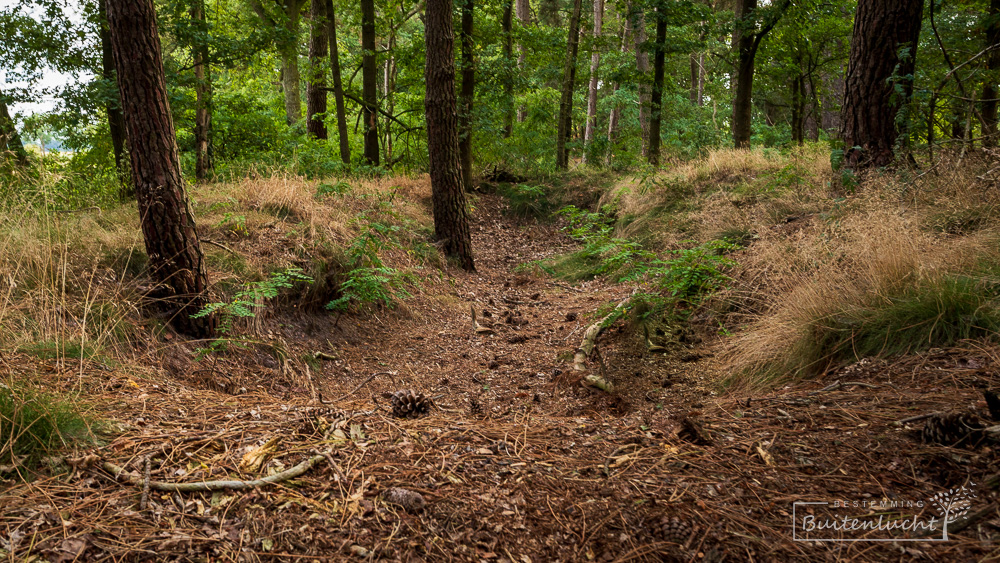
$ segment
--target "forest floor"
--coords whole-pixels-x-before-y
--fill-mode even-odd
[[[598,338],[601,360],[587,363],[615,384],[612,394],[584,386],[570,358],[601,305],[625,299],[634,288],[600,281],[570,284],[535,275],[516,266],[571,250],[576,245],[552,224],[511,218],[498,195],[480,195],[472,223],[478,272],[451,271],[397,308],[364,317],[311,314],[283,308],[263,322],[262,332],[287,346],[286,362],[252,348],[193,362],[193,345],[165,335],[148,359],[160,375],[92,360],[43,359],[20,352],[0,356],[4,371],[40,382],[53,391],[79,392],[119,429],[102,447],[60,460],[73,470],[4,485],[0,493],[0,552],[13,561],[332,561],[336,560],[538,562],[547,561],[974,561],[997,557],[999,460],[994,449],[973,450],[921,444],[921,421],[898,422],[922,414],[982,408],[981,388],[1000,386],[996,351],[989,348],[938,349],[889,361],[866,361],[812,380],[762,393],[727,393],[718,386],[722,368],[716,356],[721,337],[710,330],[667,345],[664,353],[652,353],[626,320],[618,321]],[[937,529],[915,542],[904,532],[826,530],[810,538],[881,538],[899,541],[861,542],[798,541],[793,535],[793,509],[817,516],[927,520],[937,515],[932,496],[968,483],[975,483],[967,518],[951,523],[947,542]],[[293,467],[315,456],[317,461],[298,477],[258,488],[186,493],[142,492],[144,482],[172,483],[255,477]],[[434,407],[421,418],[395,419],[383,394],[410,387],[433,398]],[[264,472],[240,465],[246,454],[268,443]],[[423,501],[391,503],[393,487],[421,494]],[[103,461],[125,468],[133,482],[113,478]],[[474,332],[470,306],[493,333]],[[297,359],[321,351],[318,363]]]

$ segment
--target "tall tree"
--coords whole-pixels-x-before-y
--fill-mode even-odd
[[[272,0],[279,14],[273,15],[271,10],[261,2],[267,0],[251,0],[251,5],[256,13],[276,32],[276,43],[281,59],[281,71],[286,119],[289,124],[297,123],[302,118],[301,107],[300,75],[298,57],[300,16],[306,0]]]
[[[132,172],[151,277],[164,292],[164,302],[173,307],[172,325],[180,332],[196,337],[209,337],[214,329],[214,316],[192,318],[205,306],[208,283],[204,259],[194,220],[184,192],[174,128],[168,100],[153,0],[134,0],[129,2],[107,1],[107,12],[120,95],[126,126]]]
[[[462,0],[461,34],[461,89],[459,95],[459,142],[460,158],[464,185],[466,189],[471,189],[473,183],[472,164],[472,116],[475,87],[475,69],[473,28],[474,4],[473,0]]]
[[[561,95],[557,126],[556,155],[556,167],[564,170],[568,168],[568,152],[566,146],[571,133],[573,92],[575,83],[576,63],[580,32],[580,21],[582,6],[582,0],[574,0],[573,6],[569,22],[567,51],[564,65]]]
[[[507,0],[502,16],[501,25],[503,36],[503,49],[507,71],[504,77],[504,111],[503,138],[510,138],[513,131],[514,112],[513,71],[513,18],[514,0]]]
[[[436,237],[441,241],[446,255],[456,258],[466,271],[475,271],[468,217],[459,159],[457,105],[455,90],[454,38],[452,20],[452,0],[427,0],[425,19],[425,82],[426,86],[425,105],[429,163],[432,188],[432,203]]]
[[[104,105],[107,118],[114,156],[116,173],[119,179],[120,187],[120,195],[123,200],[134,198],[134,191],[127,180],[128,172],[124,154],[125,128],[119,101],[116,90],[114,96],[109,96]],[[97,0],[98,8],[99,30],[102,53],[101,64],[101,75],[104,81],[110,84],[115,84],[114,63],[110,35],[107,21],[106,8],[104,0]]]
[[[904,111],[910,97],[917,44],[920,31],[923,0],[859,0],[855,20],[846,81],[842,118],[841,138],[845,145],[845,166],[857,170],[872,167],[888,166],[895,162],[895,149],[897,140],[905,129],[897,118],[900,111]]]
[[[370,164],[376,166],[380,164],[378,129],[377,75],[376,52],[375,19],[374,0],[361,0],[362,23],[361,28],[362,66],[362,120],[364,124],[364,158]]]
[[[633,37],[633,46],[636,56],[636,65],[639,76],[639,117],[641,140],[641,152],[642,156],[648,156],[648,151],[650,135],[649,129],[650,125],[650,103],[651,93],[648,81],[648,73],[650,69],[649,56],[644,44],[647,40],[645,16],[641,9],[633,5],[632,12],[629,16],[632,21]]]
[[[196,180],[200,182],[206,181],[213,168],[210,149],[212,125],[212,95],[213,91],[208,46],[209,39],[205,11],[204,0],[193,0],[192,11],[192,19],[197,30],[197,37],[194,43],[193,56],[195,76],[196,110],[195,118]]]
[[[330,65],[335,100],[340,158],[344,164],[350,164],[350,149],[342,80],[339,58],[339,49],[337,41],[337,20],[332,0],[326,0],[325,5],[328,18]]]
[[[515,10],[515,14],[522,28],[526,27],[531,24],[532,20],[529,0],[514,0]],[[527,49],[523,42],[519,42],[518,51],[517,69],[523,70],[526,62]],[[523,105],[518,107],[517,114],[517,121],[520,123],[525,121],[526,117],[526,109]]]
[[[1000,94],[997,85],[1000,80],[1000,48],[996,47],[1000,44],[1000,0],[991,0],[986,25],[986,46],[994,49],[987,55],[986,64],[988,73],[983,83],[981,113],[984,127],[983,134],[983,147],[996,147],[1000,141],[998,137],[998,98]]]
[[[737,56],[736,80],[733,107],[733,122],[732,129],[735,148],[748,148],[750,144],[752,112],[752,97],[755,60],[761,42],[774,27],[790,5],[790,0],[779,0],[765,9],[758,9],[757,0],[737,0],[736,9],[736,24],[734,30],[733,43]]]
[[[654,64],[654,75],[652,87],[648,152],[647,157],[649,164],[655,166],[659,165],[662,112],[662,105],[666,40],[666,32],[667,22],[661,6],[656,9],[656,30]]]
[[[311,0],[310,19],[309,70],[307,80],[307,133],[311,136],[318,139],[327,139],[327,129],[324,116],[327,110],[327,92],[325,78],[325,60],[329,46],[326,0]]]
[[[587,120],[584,138],[585,147],[590,145],[593,140],[597,122],[597,94],[599,78],[598,73],[600,62],[600,51],[597,45],[601,37],[604,12],[604,0],[594,0],[593,44],[591,56],[590,77],[588,92]],[[588,152],[584,151],[583,159],[585,163]]]

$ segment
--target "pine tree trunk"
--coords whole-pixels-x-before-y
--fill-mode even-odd
[[[529,0],[514,0],[515,6],[515,14],[522,28],[531,24],[531,13]],[[519,55],[518,56],[517,66],[518,70],[523,70],[525,66],[527,50],[525,46],[521,42],[518,46]],[[519,106],[517,112],[517,120],[520,124],[526,120],[526,108],[523,106]]]
[[[282,83],[286,115],[286,121],[290,124],[296,123],[302,118],[301,107],[300,74],[298,56],[298,46],[300,11],[303,0],[285,0],[284,8],[286,13],[285,30],[286,38],[279,42],[278,47],[282,65]]]
[[[375,15],[374,0],[361,0],[362,24],[361,30],[362,62],[362,119],[364,123],[364,158],[371,165],[378,166],[380,162],[378,129],[376,59]]]
[[[582,0],[574,0],[573,8],[570,16],[567,51],[564,67],[563,80],[557,127],[556,154],[556,167],[564,170],[568,168],[568,153],[566,145],[572,132],[572,106],[576,67],[576,62],[580,32],[580,21],[582,6]]]
[[[108,0],[107,12],[120,95],[127,131],[132,172],[151,277],[166,294],[162,302],[173,308],[170,322],[180,332],[198,338],[210,337],[214,329],[214,317],[191,318],[205,306],[208,283],[204,260],[194,220],[184,193],[174,127],[168,101],[153,0],[135,0],[127,3]]]
[[[741,26],[741,22],[747,18],[757,6],[757,0],[737,0],[736,11],[735,15],[737,23],[735,28],[733,41],[735,50],[737,54],[737,66],[735,92],[733,106],[733,123],[732,128],[735,148],[749,148],[751,135],[752,89],[756,48],[753,33],[748,33]]]
[[[648,82],[648,75],[650,68],[648,53],[644,50],[643,45],[647,40],[645,16],[641,9],[629,16],[634,18],[634,48],[636,55],[637,70],[639,74],[639,119],[641,135],[641,153],[644,157],[649,155],[650,127],[650,104],[651,94]]]
[[[459,114],[459,145],[461,166],[464,187],[468,190],[473,187],[472,158],[472,116],[475,86],[475,71],[473,29],[474,22],[473,17],[473,0],[463,0],[461,23],[461,43],[462,47],[461,56],[461,90],[459,94],[458,108]]]
[[[436,238],[441,241],[445,254],[458,260],[462,268],[468,271],[475,271],[465,195],[463,187],[459,152],[457,102],[455,92],[454,38],[452,20],[452,0],[427,0],[425,18],[425,81],[426,87],[425,104],[429,162],[432,190],[432,203]]]
[[[307,134],[314,138],[321,139],[327,139],[328,135],[325,118],[315,116],[327,113],[327,92],[325,76],[325,59],[328,53],[329,43],[326,4],[326,0],[311,0],[310,15],[309,72],[307,79],[307,90],[306,94],[307,108]]]
[[[507,0],[502,17],[501,25],[503,37],[503,46],[506,69],[512,69],[514,64],[513,53],[513,38],[512,27],[514,0]],[[509,70],[504,76],[504,118],[503,139],[511,138],[515,113],[514,107],[513,78],[513,72]]]
[[[135,193],[129,182],[127,164],[124,153],[125,135],[125,128],[118,97],[116,91],[113,99],[106,100],[105,111],[107,116],[114,155],[116,173],[119,180],[119,197],[124,201],[135,199]],[[100,23],[100,36],[102,52],[102,78],[109,83],[116,85],[111,40],[107,21],[106,8],[104,0],[98,0],[98,15]]]
[[[601,36],[604,12],[604,0],[594,0],[594,20],[593,31],[594,45],[592,49],[590,71],[590,81],[588,91],[587,122],[584,137],[585,148],[582,161],[586,162],[587,156],[586,147],[590,145],[593,140],[597,123],[597,106],[598,72],[600,61],[600,52],[596,45]]]
[[[858,170],[870,167],[882,167],[894,164],[896,142],[907,129],[897,127],[897,117],[900,111],[906,111],[913,83],[905,79],[897,81],[892,78],[912,76],[922,16],[923,0],[860,0],[855,19],[842,113],[841,138],[846,147],[845,162],[848,168]],[[901,61],[898,56],[900,49],[907,49],[910,55]]]
[[[654,76],[652,88],[651,110],[649,140],[648,157],[649,164],[653,166],[659,166],[662,111],[662,100],[664,76],[666,29],[666,17],[657,9],[656,16],[656,37],[654,61]]]
[[[348,127],[346,117],[344,94],[339,58],[339,50],[337,42],[337,28],[336,15],[332,0],[326,0],[325,3],[328,19],[330,62],[336,108],[339,148],[342,163],[349,165],[351,160]]]
[[[211,157],[211,143],[212,95],[213,91],[207,41],[204,37],[208,30],[205,18],[204,0],[195,0],[192,9],[192,19],[199,27],[202,37],[193,48],[196,102],[194,137],[195,135],[196,162],[195,173],[197,182],[205,182],[213,169]]]
[[[1000,94],[997,84],[1000,79],[1000,49],[995,49],[986,56],[987,75],[983,84],[981,97],[982,101],[980,110],[983,122],[983,146],[989,148],[996,147],[998,143],[998,98]],[[987,46],[994,46],[1000,43],[1000,0],[991,0],[989,12],[989,23],[986,29],[986,40]]]
[[[17,164],[23,166],[28,164],[28,156],[12,118],[9,113],[8,107],[1,91],[0,94],[0,153],[6,152],[11,154]],[[6,156],[1,153],[0,156]]]

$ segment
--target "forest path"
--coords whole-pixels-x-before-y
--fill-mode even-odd
[[[569,286],[516,271],[518,265],[572,249],[574,244],[550,225],[511,219],[498,196],[478,196],[472,226],[479,270],[427,285],[397,309],[362,318],[291,314],[268,319],[269,333],[290,344],[286,367],[253,371],[254,350],[232,352],[211,369],[248,387],[235,395],[206,388],[204,363],[165,369],[167,376],[147,379],[130,366],[48,361],[13,353],[0,359],[7,370],[69,393],[82,391],[102,418],[116,421],[108,442],[72,458],[75,470],[0,489],[0,548],[19,561],[35,555],[53,561],[89,560],[266,561],[372,559],[388,561],[790,561],[899,560],[894,544],[793,542],[790,515],[793,502],[891,499],[926,503],[900,512],[929,518],[931,495],[966,482],[987,483],[1000,469],[995,453],[920,445],[911,426],[893,424],[905,417],[977,404],[981,386],[1000,384],[993,361],[984,351],[937,351],[892,362],[864,362],[820,381],[789,385],[761,395],[715,395],[711,348],[652,355],[623,320],[600,337],[602,357],[617,390],[611,394],[583,387],[567,358],[602,305],[622,300],[633,288],[594,282]],[[87,453],[126,468],[141,484],[147,458],[150,480],[170,483],[252,478],[291,467],[319,453],[326,459],[295,480],[248,490],[174,494],[152,491],[143,506],[141,488],[113,480]],[[945,543],[908,543],[906,556],[936,560],[974,560],[990,553],[989,530],[974,526]],[[429,415],[413,419],[392,418],[382,393],[408,388],[436,397]],[[388,503],[384,493],[395,487],[421,494],[425,508]],[[989,485],[979,488],[972,510],[994,510],[996,493]],[[474,334],[469,305],[494,324],[494,334]],[[309,400],[311,381],[332,404]],[[304,361],[312,351],[324,351],[337,359]],[[251,452],[263,453],[264,469],[253,468]]]

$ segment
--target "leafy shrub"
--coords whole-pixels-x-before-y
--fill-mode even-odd
[[[524,184],[503,185],[499,190],[500,194],[508,201],[510,214],[523,218],[529,217],[540,218],[547,216],[551,209],[547,193],[544,187]]]

